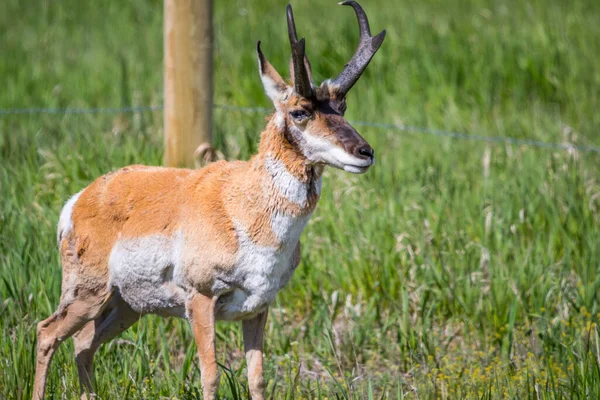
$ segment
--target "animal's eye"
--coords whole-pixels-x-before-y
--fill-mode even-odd
[[[309,117],[311,115],[306,110],[302,109],[298,110],[294,110],[290,112],[290,116],[295,119],[298,120],[302,120]]]

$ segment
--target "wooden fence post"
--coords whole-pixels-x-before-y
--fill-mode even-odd
[[[164,0],[164,134],[165,142],[164,165],[176,167],[194,167],[194,152],[201,146],[211,152],[213,93],[213,57],[212,0]]]

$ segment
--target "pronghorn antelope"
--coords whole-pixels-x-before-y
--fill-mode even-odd
[[[262,134],[258,153],[248,161],[216,162],[198,170],[130,166],[101,177],[68,201],[62,211],[58,225],[58,240],[63,266],[62,293],[57,312],[37,325],[37,360],[33,399],[43,399],[50,360],[61,342],[74,335],[76,360],[83,397],[92,392],[93,357],[99,346],[125,330],[146,313],[189,318],[199,352],[202,386],[205,400],[216,398],[219,379],[215,350],[215,320],[242,320],[250,392],[253,399],[262,399],[264,388],[262,360],[263,336],[268,308],[278,292],[289,280],[300,261],[300,236],[319,200],[323,167],[329,165],[353,173],[365,173],[374,161],[374,150],[343,117],[346,107],[346,95],[357,81],[384,40],[385,31],[372,37],[365,11],[354,1],[345,1],[356,13],[360,30],[360,41],[357,51],[338,77],[314,86],[303,39],[298,40],[291,6],[287,7],[288,31],[292,55],[290,64],[292,84],[288,85],[264,56],[258,42],[257,49],[259,71],[266,93],[274,103],[275,111]]]

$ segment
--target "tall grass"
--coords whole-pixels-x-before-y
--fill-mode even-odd
[[[599,306],[600,266],[600,184],[598,155],[446,139],[367,127],[359,129],[376,150],[377,165],[363,177],[327,170],[321,202],[304,235],[303,264],[273,305],[267,328],[266,351],[267,392],[274,398],[600,398]],[[348,119],[400,123],[469,132],[586,145],[599,145],[600,113],[600,3],[589,1],[403,1],[365,0],[373,30],[388,29],[387,40],[349,97]],[[35,324],[55,310],[60,293],[60,267],[54,231],[62,203],[101,174],[131,163],[162,163],[162,113],[129,114],[0,116],[0,399],[30,398],[35,361]],[[103,2],[4,0],[0,14],[0,107],[93,107],[162,104],[162,1]],[[147,317],[99,351],[95,362],[99,398],[200,398],[199,372],[192,334],[185,321]],[[266,56],[283,73],[290,52],[285,33],[284,3],[272,0],[255,2],[239,1],[215,2],[216,49],[215,54],[216,103],[269,107],[256,72],[254,43],[261,38]],[[351,55],[359,35],[352,12],[331,2],[293,1],[300,35],[307,37],[307,49],[317,80],[337,74]],[[256,147],[265,116],[217,109],[215,124],[216,144],[230,158],[247,159]],[[239,325],[223,323],[218,326],[218,352],[222,373],[220,392],[223,398],[246,398],[247,388]],[[49,398],[74,398],[79,391],[70,340],[55,355],[49,379]]]

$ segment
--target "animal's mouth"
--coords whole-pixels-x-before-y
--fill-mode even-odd
[[[347,172],[349,172],[355,174],[362,174],[366,172],[374,163],[374,158],[373,158],[369,160],[364,164],[360,165],[352,164],[344,164],[343,169]]]

